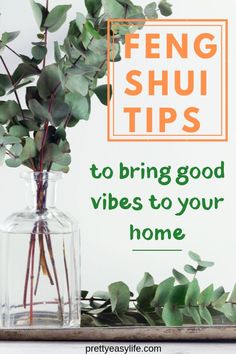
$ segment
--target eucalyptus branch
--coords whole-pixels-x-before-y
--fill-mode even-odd
[[[12,84],[14,88],[14,93],[18,104],[21,111],[22,116],[24,119],[24,115],[22,107],[20,101],[17,91],[14,81],[6,64],[2,56],[0,56],[0,59],[7,73],[8,77]]]

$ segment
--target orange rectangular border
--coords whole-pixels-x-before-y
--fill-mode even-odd
[[[107,134],[107,138],[108,142],[227,142],[228,140],[228,20],[226,19],[160,19],[156,20],[154,19],[150,20],[142,19],[132,19],[132,22],[158,22],[161,26],[161,22],[168,22],[172,23],[179,22],[184,22],[179,26],[191,26],[185,22],[213,22],[217,24],[210,26],[221,26],[221,41],[223,40],[222,31],[223,25],[219,25],[219,21],[220,22],[224,23],[225,27],[225,138],[223,139],[168,139],[149,139],[149,136],[158,136],[156,135],[143,135],[143,136],[147,138],[137,139],[112,139],[110,134],[111,132],[111,116],[110,89],[110,85],[114,83],[114,74],[111,82],[111,72],[110,68],[111,62],[114,66],[114,59],[112,62],[110,53],[111,49],[111,27],[112,23],[121,22],[130,22],[130,19],[108,19],[107,31],[108,51],[107,49],[108,72],[108,103]],[[221,87],[222,94],[221,97],[221,109],[222,113],[221,117],[221,135],[214,135],[208,134],[204,136],[221,136],[222,136],[223,126],[223,84]],[[222,78],[223,74],[223,50],[221,50],[221,58],[222,62],[221,67],[221,82],[223,82]],[[133,136],[131,135],[120,134],[116,137],[127,136]],[[142,135],[134,135],[134,136],[138,137]],[[162,135],[167,137],[172,135]],[[179,135],[182,136],[190,136],[186,134],[187,135]],[[115,137],[114,132],[112,137]],[[191,136],[197,136],[196,134]],[[178,136],[177,134],[173,136]],[[223,46],[220,47],[223,49]],[[114,117],[114,110],[113,115]],[[205,135],[198,135],[203,136]],[[114,128],[114,122],[113,125]]]

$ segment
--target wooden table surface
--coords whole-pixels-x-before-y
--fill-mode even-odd
[[[236,326],[216,326],[212,327],[202,326],[196,327],[123,327],[95,328],[95,327],[75,329],[18,329],[14,330],[0,329],[0,340],[6,340],[29,341],[33,340],[42,341],[124,341],[193,341],[207,341],[211,340],[218,341],[227,340],[236,341]]]

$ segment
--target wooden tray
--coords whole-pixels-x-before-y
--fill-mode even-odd
[[[225,340],[236,341],[236,326],[213,326],[215,327],[202,326],[198,327],[141,327],[123,327],[115,328],[111,327],[107,328],[94,328],[94,327],[75,329],[32,329],[0,330],[0,340],[34,341],[32,340],[43,341],[124,341],[210,341],[223,341]]]

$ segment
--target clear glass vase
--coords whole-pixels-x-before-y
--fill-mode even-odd
[[[8,328],[42,328],[46,327],[57,328],[80,327],[80,255],[79,232],[77,222],[55,207],[56,185],[61,174],[45,173],[25,173],[23,176],[27,184],[28,206],[21,212],[12,214],[1,226],[1,262],[0,275],[1,327]]]

